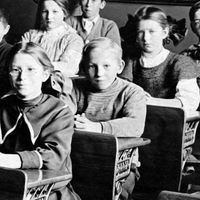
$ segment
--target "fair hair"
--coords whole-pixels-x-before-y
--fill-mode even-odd
[[[7,65],[9,70],[11,66],[15,55],[19,53],[22,53],[27,54],[31,56],[42,66],[44,71],[49,71],[49,72],[53,71],[53,66],[45,51],[38,45],[32,42],[18,42],[20,43],[16,43],[11,49],[8,55],[7,60]]]
[[[106,37],[100,37],[95,39],[94,39],[89,42],[89,43],[85,45],[83,51],[83,55],[81,63],[82,63],[84,68],[85,68],[85,66],[84,64],[88,61],[89,55],[92,50],[97,48],[101,48],[103,52],[105,50],[111,52],[115,55],[116,58],[119,62],[120,63],[122,59],[122,50],[120,46],[112,40]]]

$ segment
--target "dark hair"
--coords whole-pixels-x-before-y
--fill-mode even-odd
[[[44,70],[48,70],[50,73],[53,69],[53,66],[45,51],[38,45],[32,42],[18,42],[20,43],[16,43],[11,49],[8,55],[7,60],[7,65],[9,70],[10,68],[12,63],[15,55],[18,53],[22,53],[30,55],[39,63],[42,65]]]
[[[197,2],[190,8],[189,15],[190,21],[193,21],[194,20],[194,16],[197,10],[198,11],[200,8],[200,1],[198,2]]]
[[[35,28],[37,29],[41,29],[42,27],[42,23],[41,25],[42,19],[42,15],[43,5],[45,1],[53,1],[58,4],[58,5],[62,10],[66,18],[68,14],[70,9],[70,4],[68,0],[39,0],[38,5],[38,7],[36,17]]]
[[[9,15],[7,11],[6,13],[6,10],[2,8],[0,8],[0,22],[1,20],[5,28],[9,23]]]

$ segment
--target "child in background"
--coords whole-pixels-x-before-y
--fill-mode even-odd
[[[73,76],[78,73],[79,69],[79,65],[81,58],[82,54],[83,42],[82,38],[78,35],[74,29],[65,22],[65,20],[68,15],[68,0],[41,0],[38,2],[38,6],[35,29],[26,32],[22,38],[23,41],[30,41],[40,45],[47,53],[48,56],[51,60],[55,70],[62,72],[66,76]]]
[[[188,56],[192,58],[196,63],[197,79],[197,83],[200,88],[200,1],[198,2],[196,2],[190,9],[189,13],[190,23],[192,30],[195,34],[197,36],[198,40],[197,44],[194,44],[192,45],[187,49],[182,52],[183,54]],[[200,160],[200,135],[198,134],[196,134],[195,142],[193,146],[192,154],[199,160]],[[199,132],[200,126],[198,126],[198,128],[197,132]],[[197,109],[200,110],[200,107]]]
[[[73,116],[69,108],[61,101],[53,96],[42,93],[42,85],[48,78],[53,67],[51,63],[43,49],[33,43],[29,42],[30,43],[17,43],[11,50],[8,56],[8,63],[10,80],[13,90],[11,92],[0,99],[0,153],[0,167],[17,168],[25,169],[29,168],[40,169],[47,169],[62,170],[69,174],[72,174],[70,154],[74,122]],[[67,186],[54,191],[50,196],[50,199],[68,200],[69,199],[79,199]]]
[[[190,22],[191,28],[195,35],[197,36],[198,40],[197,44],[194,44],[192,45],[187,49],[182,52],[183,54],[188,56],[190,57],[196,62],[197,66],[197,76],[198,74],[197,82],[200,88],[200,85],[200,51],[200,2],[197,2],[190,8],[189,15]]]
[[[120,76],[140,86],[145,90],[147,97],[147,104],[164,106],[183,107],[186,111],[191,110],[195,110],[198,108],[200,96],[198,86],[196,82],[196,74],[195,63],[188,56],[180,55],[170,51],[164,47],[165,40],[167,39],[170,30],[168,20],[166,14],[159,8],[151,6],[145,6],[138,9],[134,16],[134,21],[133,25],[135,28],[136,41],[138,45],[140,53],[136,56],[134,55],[126,60],[126,65],[121,75]]]
[[[9,89],[8,82],[6,74],[5,63],[6,57],[9,51],[12,46],[13,45],[8,44],[5,39],[5,36],[8,32],[10,28],[9,21],[8,23],[9,18],[7,13],[4,9],[0,8],[0,84],[0,97],[4,95]]]
[[[121,46],[121,41],[118,27],[114,21],[103,18],[99,15],[100,10],[104,9],[104,8],[106,4],[106,0],[79,0],[82,12],[82,16],[73,16],[66,19],[67,23],[77,30],[77,32],[83,39],[85,43],[85,44],[92,40],[93,39],[100,37],[107,37],[111,39]]]
[[[124,64],[122,57],[122,49],[114,42],[110,38],[101,37],[91,41],[85,46],[83,52],[82,65],[87,79],[74,79],[71,94],[73,105],[72,109],[75,114],[75,129],[81,131],[88,131],[114,135],[118,137],[139,137],[142,135],[144,128],[146,113],[146,98],[143,89],[136,85],[125,80],[118,78],[117,74],[123,70]],[[123,190],[122,194],[124,199],[128,199],[130,196],[134,187],[136,170],[138,160],[136,159],[129,177],[128,176],[127,181],[123,186]]]

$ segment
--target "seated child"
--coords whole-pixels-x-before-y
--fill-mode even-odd
[[[132,83],[117,77],[117,74],[123,70],[124,64],[123,60],[121,59],[122,55],[122,50],[117,44],[108,38],[100,37],[89,42],[84,48],[82,62],[83,68],[86,75],[86,79],[74,79],[71,94],[72,101],[74,106],[72,109],[75,114],[75,129],[81,131],[88,131],[114,135],[118,137],[139,137],[142,135],[144,127],[146,114],[146,101],[145,94],[142,88]],[[133,171],[129,176],[134,178],[132,182],[128,177],[127,182],[131,182],[130,185],[125,183],[122,195],[126,200],[131,193],[134,186],[135,177]]]
[[[189,14],[189,16],[191,28],[193,32],[197,37],[198,39],[198,43],[193,45],[189,46],[189,48],[184,50],[182,53],[190,57],[196,62],[198,78],[197,77],[197,82],[200,88],[200,85],[200,51],[200,2],[196,2],[190,9]]]
[[[150,6],[141,6],[136,12],[134,16],[134,21],[132,24],[136,31],[133,34],[138,47],[138,55],[132,54],[126,60],[126,65],[120,77],[124,78],[140,86],[145,90],[147,97],[147,104],[174,107],[180,107],[189,112],[197,109],[200,97],[199,90],[196,80],[196,70],[194,61],[186,56],[180,55],[169,50],[165,46],[166,41],[170,34],[171,30],[169,22],[166,13],[158,7]]]
[[[189,14],[190,23],[192,31],[194,32],[198,39],[198,40],[197,44],[195,44],[191,45],[188,49],[185,49],[182,53],[192,58],[196,63],[197,79],[197,83],[200,88],[200,2],[196,2],[190,9]],[[193,146],[193,155],[200,160],[200,135],[196,133],[196,137],[195,142]],[[199,111],[200,107],[200,105],[198,109]],[[197,128],[200,129],[200,127]],[[197,131],[198,133],[198,130]]]
[[[66,16],[68,16],[68,0],[39,0],[38,3],[36,19],[35,25],[35,29],[31,29],[22,36],[22,41],[30,42],[30,41],[40,45],[45,50],[53,65],[55,69],[59,71],[64,75],[69,77],[74,75],[78,73],[79,69],[79,65],[82,55],[82,51],[84,44],[82,38],[78,35],[74,29],[65,22]]]
[[[5,39],[5,35],[7,34],[10,28],[10,26],[8,20],[8,15],[6,11],[4,9],[0,8],[0,83],[1,81],[0,88],[0,97],[6,93],[9,90],[7,84],[8,84],[8,80],[5,77],[5,62],[7,54],[12,46],[13,45],[8,44]]]
[[[121,46],[121,41],[118,27],[114,21],[103,18],[99,15],[100,10],[104,8],[106,4],[106,0],[79,0],[82,12],[82,16],[74,16],[70,17],[66,20],[68,24],[72,26],[83,39],[85,43],[87,43],[93,39],[100,37],[107,37],[111,39]]]
[[[42,93],[42,85],[49,77],[49,75],[53,67],[48,57],[42,48],[31,42],[27,43],[17,43],[11,50],[8,57],[8,63],[10,80],[13,90],[9,93],[0,99],[0,125],[1,129],[0,156],[0,167],[17,168],[25,169],[29,168],[40,169],[45,169],[64,170],[67,174],[72,174],[70,155],[74,121],[73,116],[69,108],[61,101],[53,96]],[[76,199],[76,195],[67,186],[54,191],[51,195],[49,199]]]

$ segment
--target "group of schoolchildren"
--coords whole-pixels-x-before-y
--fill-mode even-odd
[[[198,109],[200,96],[197,81],[198,76],[196,63],[189,56],[173,53],[164,47],[164,41],[168,38],[170,30],[166,14],[159,8],[151,6],[145,6],[138,9],[135,13],[133,23],[136,33],[135,43],[137,43],[138,56],[132,55],[122,60],[123,54],[119,30],[115,22],[100,17],[99,11],[105,7],[106,0],[80,0],[82,16],[68,16],[66,0],[39,0],[37,16],[35,28],[25,33],[22,37],[20,42],[12,46],[5,42],[4,36],[9,30],[9,24],[4,9],[0,10],[0,73],[1,84],[0,89],[1,98],[0,103],[0,167],[48,169],[64,170],[68,173],[72,174],[72,164],[70,159],[71,141],[74,130],[95,132],[105,134],[110,134],[120,137],[140,137],[144,131],[147,104],[183,107],[186,111]],[[138,173],[139,162],[136,154],[132,167],[131,173],[122,187],[121,199],[130,199]],[[80,199],[69,183],[66,187],[59,188],[50,195],[50,199]],[[192,29],[200,39],[200,3],[191,8],[190,17]],[[79,73],[81,71],[81,78],[71,78]],[[56,91],[56,95],[52,95],[52,89]],[[198,44],[189,49],[198,48]],[[199,6],[197,10],[195,6]]]

